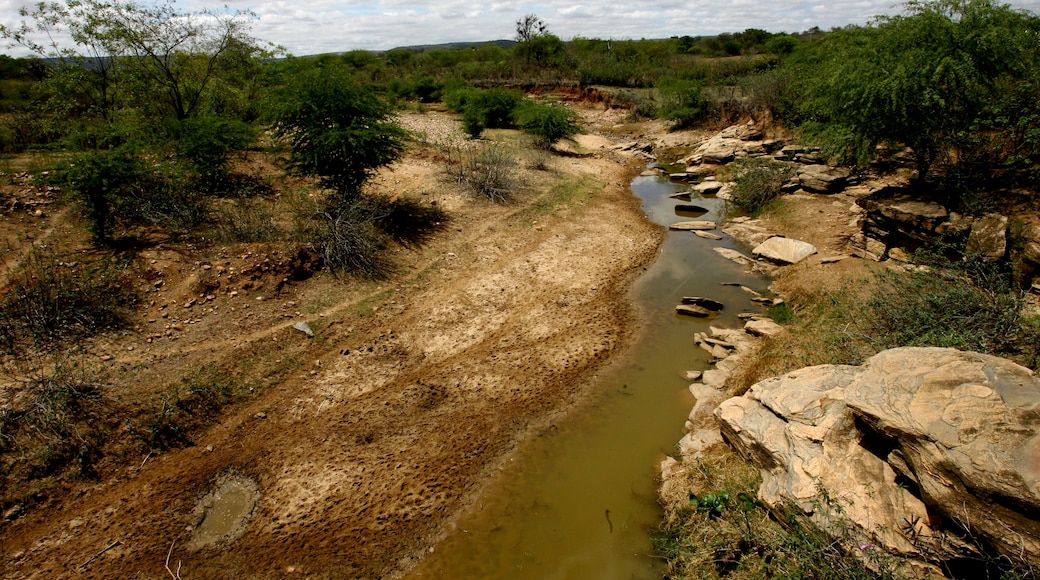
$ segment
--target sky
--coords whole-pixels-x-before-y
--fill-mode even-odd
[[[245,0],[176,0],[178,10],[251,10],[255,15],[251,29],[254,37],[283,47],[296,56],[358,49],[387,50],[395,47],[453,42],[510,39],[515,36],[515,21],[527,14],[535,14],[548,24],[549,31],[567,41],[575,37],[610,39],[633,39],[709,35],[758,28],[773,32],[799,32],[817,26],[825,30],[838,26],[867,23],[875,15],[900,13],[902,3],[885,0],[664,0],[591,1],[545,0],[534,2],[477,2],[470,0],[359,1],[355,0],[285,0],[269,1]],[[33,2],[23,0],[0,0],[0,25],[17,26],[21,20],[18,9]],[[1014,0],[1010,5],[1040,14],[1040,0]],[[0,44],[0,51],[11,56],[23,56],[26,51]]]

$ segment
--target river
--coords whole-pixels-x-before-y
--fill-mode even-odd
[[[662,515],[656,499],[657,467],[666,454],[675,454],[692,401],[683,372],[708,368],[708,355],[692,343],[692,335],[709,327],[740,325],[737,313],[760,310],[735,283],[765,292],[766,281],[711,251],[716,246],[747,250],[728,237],[720,241],[702,239],[689,232],[669,232],[657,259],[632,287],[632,298],[645,316],[645,332],[624,359],[629,362],[601,375],[594,389],[595,404],[557,424],[555,429],[523,445],[469,513],[463,515],[452,532],[406,576],[410,578],[481,579],[656,579],[662,576],[664,564],[653,552],[651,537]],[[725,206],[721,200],[707,198],[681,202],[668,195],[688,189],[663,177],[644,177],[634,179],[632,186],[650,220],[663,225],[691,219],[719,221]],[[725,303],[725,311],[710,321],[678,316],[673,309],[683,296],[705,296]],[[701,216],[687,207],[693,204],[707,211]]]

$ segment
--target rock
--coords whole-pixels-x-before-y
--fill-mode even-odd
[[[721,189],[723,185],[721,182],[713,181],[705,181],[695,185],[690,189],[702,195],[712,195],[717,193]]]
[[[724,443],[723,438],[718,428],[705,428],[687,433],[679,442],[679,447],[683,460],[691,460],[697,458],[706,449],[714,445]]]
[[[951,212],[947,220],[936,227],[936,233],[943,235],[962,235],[970,232],[975,219],[969,216],[965,216],[955,212]]]
[[[811,192],[820,193],[834,193],[843,189],[847,182],[850,172],[846,169],[821,164],[804,166],[799,169],[798,178],[801,187]]]
[[[676,306],[675,309],[678,314],[702,318],[706,318],[714,315],[716,312],[697,305],[692,305],[682,304]]]
[[[315,335],[313,331],[307,322],[303,321],[294,324],[293,327],[296,330],[308,336],[313,338]]]
[[[745,331],[754,336],[759,336],[772,337],[784,332],[784,328],[772,320],[767,319],[761,319],[748,321],[744,326]]]
[[[971,227],[966,249],[966,253],[980,255],[986,258],[999,259],[1005,255],[1007,248],[1007,235],[1008,217],[998,214],[989,214],[973,222]]]
[[[869,195],[858,200],[857,203],[867,211],[867,225],[889,233],[896,232],[914,239],[928,241],[941,225],[949,220],[950,215],[944,207],[934,202],[920,200],[910,192],[897,187],[884,187]]]
[[[821,489],[842,509],[842,518],[864,542],[877,543],[895,553],[946,560],[965,557],[969,548],[955,540],[965,526],[976,544],[992,546],[1007,556],[1032,561],[1040,560],[1040,436],[1034,427],[1040,420],[1040,381],[1027,369],[1001,358],[951,349],[907,347],[883,351],[860,366],[826,365],[807,368],[755,384],[745,395],[724,401],[715,412],[726,440],[761,467],[763,480],[758,497],[770,505],[793,501],[822,526],[834,525],[819,502]],[[948,522],[948,534],[937,528]]]
[[[723,237],[713,233],[699,230],[694,230],[693,233],[698,237],[706,239],[718,241],[723,239]]]
[[[831,264],[836,263],[845,259],[852,258],[848,255],[836,255],[834,256],[827,256],[820,259],[820,264]]]
[[[709,212],[707,208],[695,205],[677,204],[674,209],[675,213],[687,217],[699,217]]]
[[[738,251],[728,248],[716,247],[712,249],[725,258],[745,266],[749,266],[753,264],[754,260]]]
[[[702,371],[687,371],[684,375],[684,379],[688,381],[695,381],[700,380],[702,375]]]
[[[887,252],[887,246],[883,243],[862,233],[858,233],[853,235],[849,242],[849,250],[855,256],[876,262],[881,260]]]
[[[678,222],[669,226],[671,230],[685,231],[696,230],[714,230],[716,227],[716,223],[712,221],[686,221],[682,222]]]
[[[724,309],[724,304],[718,301],[707,298],[699,297],[683,297],[681,300],[681,304],[696,305],[711,311],[720,311]]]
[[[753,249],[753,255],[784,265],[794,264],[817,252],[816,247],[806,242],[783,237],[774,236]]]
[[[692,199],[689,192],[679,192],[668,195],[669,198],[682,200],[683,201],[689,201]]]
[[[731,221],[724,225],[722,229],[724,233],[749,245],[756,246],[775,235],[767,229],[757,220],[750,220],[741,222]]]
[[[913,261],[908,253],[902,248],[889,248],[888,251],[888,257],[893,260],[905,263],[909,263]]]

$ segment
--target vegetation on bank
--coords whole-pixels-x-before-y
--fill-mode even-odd
[[[448,175],[494,203],[508,203],[517,193],[515,152],[485,137],[496,129],[520,129],[548,156],[557,142],[581,131],[573,111],[535,92],[588,93],[639,118],[663,118],[677,128],[750,119],[779,123],[839,162],[863,169],[877,160],[878,151],[906,149],[913,160],[916,193],[971,215],[1014,206],[1037,210],[1035,185],[1040,158],[1040,18],[987,0],[938,0],[908,3],[901,15],[880,17],[869,25],[780,35],[754,29],[716,36],[633,41],[558,37],[534,14],[518,20],[515,46],[482,45],[465,50],[399,50],[294,57],[249,35],[249,13],[222,12],[191,19],[173,4],[77,2],[36,5],[20,29],[0,28],[0,36],[34,50],[38,58],[0,58],[0,152],[37,155],[46,160],[35,178],[64,191],[64,203],[77,207],[94,249],[90,261],[72,264],[60,253],[34,253],[7,273],[0,287],[0,353],[28,395],[25,408],[0,410],[0,509],[25,498],[47,476],[94,477],[108,434],[125,428],[149,451],[184,445],[225,407],[250,390],[213,370],[173,382],[161,398],[128,412],[134,419],[121,427],[103,394],[105,378],[57,355],[80,339],[131,327],[141,290],[129,276],[135,254],[157,231],[170,244],[275,243],[319,256],[315,263],[345,280],[387,277],[394,272],[393,249],[420,245],[451,219],[440,208],[408,197],[384,198],[365,193],[369,179],[414,144],[393,119],[398,108],[442,107],[454,112],[471,140],[439,155]],[[806,288],[773,313],[794,332],[768,344],[740,379],[744,387],[766,376],[817,363],[855,363],[883,348],[908,344],[953,346],[1013,357],[1034,368],[1040,365],[1040,321],[1021,316],[1025,280],[1007,261],[947,260],[964,252],[962,240],[959,246],[927,249],[917,259],[931,269],[907,276],[881,275],[860,295],[842,288]],[[754,476],[744,468],[704,465],[687,504],[670,513],[659,546],[677,577],[884,577],[892,571],[876,561],[872,570],[836,551],[836,544],[793,516],[769,514],[753,500]],[[768,211],[789,173],[780,165],[750,159],[734,167],[736,201],[753,212]],[[273,176],[247,168],[257,157],[281,163],[314,196],[285,219],[272,215]],[[35,45],[32,32],[57,28],[70,31],[74,45]]]

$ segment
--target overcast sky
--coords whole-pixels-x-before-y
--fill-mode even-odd
[[[271,1],[237,0],[181,0],[175,4],[182,12],[208,8],[221,11],[226,4],[233,10],[246,9],[257,14],[251,30],[256,38],[285,47],[290,53],[299,56],[356,49],[384,50],[400,46],[453,42],[509,39],[515,35],[515,22],[525,14],[534,13],[548,23],[550,31],[566,41],[574,37],[632,39],[708,35],[759,28],[774,32],[798,32],[817,26],[824,29],[851,24],[864,24],[876,15],[899,13],[902,3],[885,0],[669,0],[586,1],[546,0],[535,2],[476,2],[469,0],[364,1],[353,0]],[[18,8],[31,3],[23,0],[0,0],[0,23],[10,26],[19,24]],[[1014,0],[1010,5],[1040,13],[1040,0]],[[0,46],[11,56],[21,56],[25,51]]]

